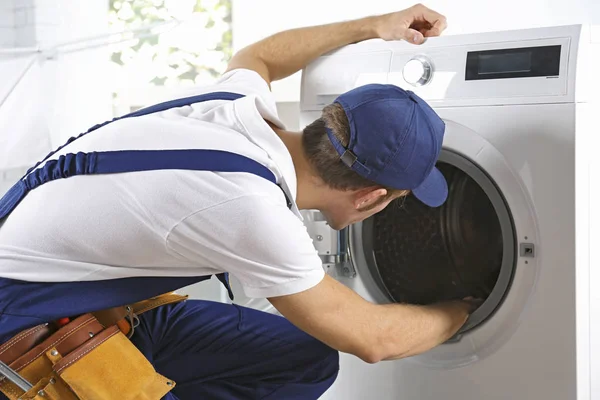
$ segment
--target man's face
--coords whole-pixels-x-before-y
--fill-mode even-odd
[[[326,209],[320,210],[324,216],[330,227],[336,230],[340,230],[352,224],[362,221],[383,210],[392,201],[398,196],[383,200],[379,200],[374,206],[370,207],[356,208],[356,202],[348,199],[340,198],[340,200]]]

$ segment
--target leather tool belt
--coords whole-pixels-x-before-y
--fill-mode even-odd
[[[159,400],[175,387],[175,382],[157,373],[151,364],[129,339],[138,323],[137,315],[163,305],[184,301],[188,297],[169,293],[130,305],[82,315],[66,322],[59,327],[52,323],[39,325],[21,332],[0,346],[0,360],[32,384],[33,388],[25,392],[13,383],[0,376],[0,389],[10,400],[25,399],[46,400],[50,399],[69,400],[75,399],[88,400]]]

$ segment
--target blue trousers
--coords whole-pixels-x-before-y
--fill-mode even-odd
[[[224,399],[307,400],[318,399],[335,381],[339,368],[339,353],[301,331],[284,318],[240,306],[197,300],[189,300],[182,303],[164,306],[141,315],[140,324],[136,329],[132,341],[153,364],[158,372],[176,382],[176,388],[164,399],[173,400],[204,399],[219,400]]]
[[[338,352],[299,330],[284,318],[239,306],[199,300],[190,300],[181,303],[163,306],[140,315],[140,322],[131,340],[152,363],[158,372],[176,382],[176,387],[162,400],[238,400],[253,399],[316,400],[331,386],[337,377],[339,366],[339,356]],[[0,392],[0,399],[6,398]]]

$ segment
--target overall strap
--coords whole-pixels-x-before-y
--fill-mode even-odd
[[[175,169],[222,172],[243,172],[255,174],[276,184],[276,178],[270,170],[256,161],[241,155],[224,151],[201,149],[173,150],[134,150],[79,153],[62,155],[58,159],[47,161],[42,168],[36,168],[61,149],[81,137],[99,128],[121,119],[137,117],[210,100],[233,100],[243,97],[243,95],[225,92],[216,92],[161,103],[94,126],[77,137],[70,138],[67,143],[48,155],[27,172],[0,200],[0,221],[12,212],[29,191],[50,181],[80,175],[106,174],[171,169]]]
[[[34,170],[16,183],[8,191],[0,200],[0,221],[11,213],[27,194],[31,190],[53,180],[66,178],[79,175],[111,174],[120,173],[172,169],[223,172],[246,172],[259,176],[276,184],[276,178],[270,170],[256,161],[241,155],[224,151],[203,149],[185,149],[183,150],[134,150],[79,153],[75,154],[71,153],[61,156],[57,159],[48,161],[43,167]]]
[[[141,109],[136,111],[93,126],[86,131],[75,137],[69,138],[66,143],[50,153],[43,159],[28,170],[26,174],[28,174],[53,155],[75,140],[87,134],[111,123],[123,119],[147,115],[158,112],[165,111],[172,108],[177,108],[191,105],[191,104],[214,100],[235,100],[244,97],[244,95],[227,92],[214,92],[200,95],[177,99],[161,103]]]

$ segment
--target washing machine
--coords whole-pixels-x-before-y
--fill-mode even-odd
[[[417,357],[368,365],[350,355],[342,355],[340,377],[323,399],[482,400],[600,400],[600,272],[591,268],[590,259],[597,259],[599,243],[590,244],[590,191],[598,186],[599,175],[592,169],[594,135],[599,133],[593,118],[600,115],[598,75],[600,65],[594,28],[583,26],[555,27],[430,38],[422,45],[374,40],[347,46],[317,59],[303,71],[300,112],[301,127],[311,123],[339,94],[368,83],[392,84],[414,92],[429,103],[446,123],[446,133],[438,166],[449,183],[449,200],[440,208],[428,208],[411,197],[397,200],[381,213],[341,231],[332,230],[317,211],[305,211],[305,223],[327,272],[371,302],[425,304],[473,295],[484,300],[457,335],[445,343]]]

